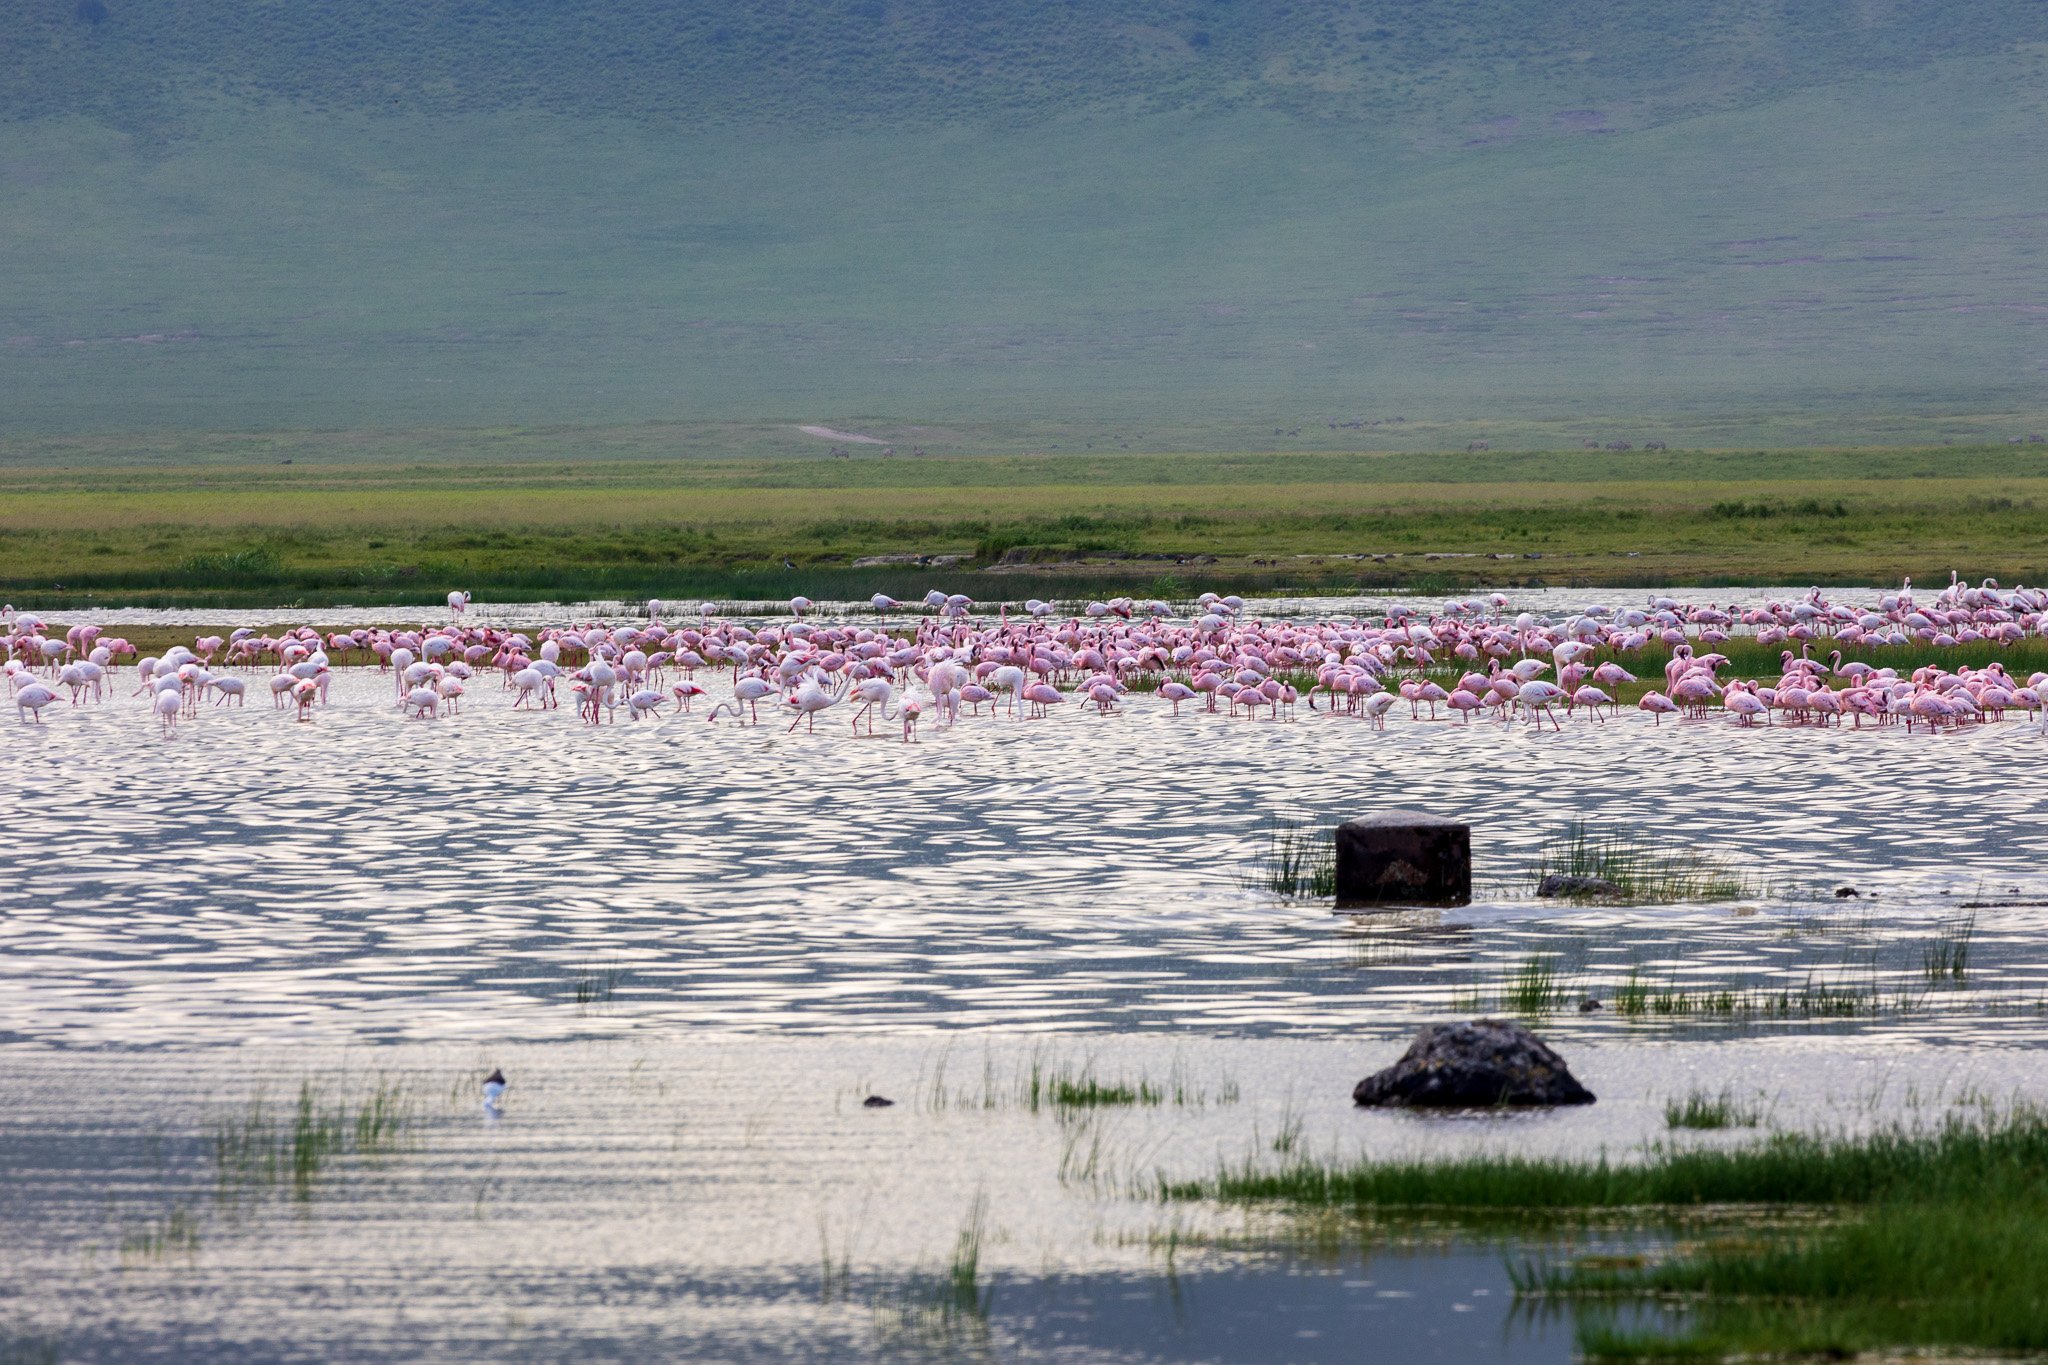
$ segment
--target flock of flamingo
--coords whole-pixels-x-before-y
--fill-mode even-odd
[[[1652,595],[1641,608],[1590,606],[1557,619],[1513,611],[1505,595],[1459,601],[1431,613],[1396,605],[1376,620],[1302,621],[1249,619],[1242,598],[1205,593],[1189,611],[1121,598],[1066,612],[1039,600],[977,617],[970,599],[933,592],[917,605],[875,596],[875,621],[817,619],[810,600],[792,599],[788,618],[748,626],[705,604],[688,624],[663,625],[664,604],[649,603],[644,624],[563,626],[527,632],[467,623],[468,593],[449,594],[449,622],[432,628],[237,630],[141,658],[132,644],[93,624],[56,628],[30,612],[0,611],[5,676],[21,722],[36,722],[65,693],[71,705],[98,703],[119,690],[142,698],[166,738],[210,706],[242,706],[253,682],[281,709],[309,722],[325,704],[337,669],[373,668],[391,677],[393,707],[409,719],[450,716],[491,682],[513,711],[554,712],[567,694],[584,724],[688,713],[705,701],[704,719],[759,725],[764,702],[794,730],[843,705],[856,735],[886,723],[915,743],[921,720],[945,727],[982,712],[1040,720],[1068,702],[1108,717],[1149,692],[1179,717],[1184,703],[1236,717],[1294,719],[1299,704],[1381,728],[1400,706],[1415,720],[1451,712],[1563,729],[1558,710],[1604,723],[1640,683],[1625,661],[1663,655],[1661,687],[1653,678],[1633,704],[1660,724],[1666,715],[1704,719],[1716,707],[1736,723],[1891,724],[1929,731],[2044,710],[2048,672],[2020,679],[1997,661],[1976,669],[1929,663],[1905,672],[1841,658],[1856,646],[2009,645],[2048,632],[2048,592],[1955,581],[1928,602],[1915,601],[1910,583],[1863,606],[1830,600],[1820,592],[1740,610]],[[1740,636],[1783,648],[1774,678],[1721,678],[1730,661],[1714,648]]]

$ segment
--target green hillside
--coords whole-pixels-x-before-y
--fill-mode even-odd
[[[201,90],[291,100],[315,109],[441,115],[523,110],[706,126],[885,125],[1190,111],[1266,110],[1356,125],[1427,125],[1447,130],[1476,115],[1496,134],[1550,126],[1640,126],[1874,72],[1893,72],[2048,38],[2048,12],[2028,2],[1938,6],[1904,0],[1798,0],[1690,5],[1601,0],[1559,6],[1523,0],[1047,0],[347,0],[17,0],[0,19],[0,110],[13,119],[84,113],[145,134],[182,126],[180,104]]]
[[[1959,8],[1856,0],[1679,7],[1649,3],[1090,3],[507,3],[484,0],[20,0],[0,16],[0,458],[14,464],[68,434],[135,433],[130,450],[222,430],[726,422],[780,449],[796,422],[980,430],[1008,449],[1055,429],[1069,446],[1408,445],[1405,429],[1538,445],[1631,434],[1709,445],[1999,438],[2044,426],[2048,7],[1999,1]]]

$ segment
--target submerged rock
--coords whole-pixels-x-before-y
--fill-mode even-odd
[[[1409,810],[1385,810],[1341,824],[1334,835],[1337,909],[1359,909],[1389,906],[1461,906],[1470,902],[1471,874],[1470,831],[1466,823]]]
[[[1574,1078],[1562,1058],[1522,1025],[1509,1020],[1483,1019],[1469,1022],[1425,1027],[1397,1063],[1359,1082],[1354,1091],[1354,1102],[1363,1106],[1464,1107],[1570,1105],[1592,1103],[1596,1097]]]
[[[1618,896],[1624,894],[1624,889],[1612,881],[1596,876],[1578,876],[1553,873],[1545,876],[1539,883],[1536,895],[1545,898],[1579,896]]]

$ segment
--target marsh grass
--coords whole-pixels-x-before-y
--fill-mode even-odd
[[[1273,1166],[1253,1158],[1220,1164],[1210,1176],[1191,1180],[1158,1179],[1155,1190],[1162,1200],[1208,1199],[1236,1203],[1273,1203],[1299,1208],[1411,1209],[1523,1220],[1598,1211],[1696,1209],[1717,1205],[1829,1207],[1872,1204],[1889,1198],[1960,1191],[2022,1171],[2048,1176],[2048,1119],[2030,1108],[1990,1117],[1950,1115],[1932,1128],[1886,1128],[1861,1136],[1777,1132],[1740,1148],[1705,1148],[1652,1144],[1635,1159],[1543,1157],[1482,1154],[1445,1159],[1341,1160],[1301,1156]]]
[[[1874,969],[1862,980],[1826,980],[1810,973],[1797,987],[1687,987],[1674,983],[1653,983],[1636,971],[1613,992],[1611,1003],[1614,1012],[1626,1019],[1679,1019],[1744,1021],[1839,1019],[1909,1012],[1923,1003],[1925,993],[1900,984],[1888,992]]]
[[[120,1244],[120,1254],[124,1265],[162,1261],[178,1255],[187,1259],[196,1255],[200,1242],[198,1223],[190,1209],[181,1204],[173,1207],[167,1213],[124,1235]]]
[[[1451,1004],[1457,1013],[1504,1012],[1531,1019],[1542,1018],[1558,1012],[1575,1009],[1588,993],[1580,956],[1559,952],[1537,952],[1513,963],[1491,988],[1475,983],[1453,993]]]
[[[610,1003],[618,986],[631,975],[627,970],[614,965],[600,966],[588,965],[580,968],[573,984],[574,999],[579,1009],[586,1009],[594,1005]]]
[[[1945,921],[1938,927],[1935,937],[1923,947],[1922,962],[1923,975],[1930,986],[1949,984],[1960,986],[1966,984],[1972,945],[1976,929],[1976,915],[1973,911],[1964,916]]]
[[[977,1357],[985,1353],[990,1343],[988,1315],[994,1289],[986,1281],[981,1261],[987,1238],[987,1197],[979,1192],[971,1203],[945,1266],[936,1274],[919,1275],[874,1305],[878,1329],[885,1340],[897,1340],[950,1354]]]
[[[1265,845],[1248,879],[1255,886],[1284,897],[1325,899],[1335,897],[1336,883],[1335,827],[1328,823],[1311,824],[1277,819],[1268,826]]]
[[[1523,877],[1531,894],[1547,875],[1601,879],[1621,888],[1618,896],[1572,896],[1559,899],[1641,904],[1730,901],[1755,896],[1762,889],[1714,855],[1679,846],[1672,838],[1649,835],[1633,829],[1598,827],[1584,820],[1569,821],[1541,846]]]
[[[857,1225],[849,1228],[841,1240],[835,1245],[830,1220],[821,1210],[818,1225],[819,1229],[821,1272],[820,1288],[821,1302],[829,1304],[847,1299],[851,1294]]]
[[[225,1199],[277,1188],[299,1202],[309,1201],[319,1183],[342,1157],[374,1158],[398,1150],[407,1140],[418,1116],[415,1102],[404,1086],[380,1078],[357,1102],[330,1101],[310,1079],[301,1083],[295,1103],[283,1111],[273,1109],[260,1093],[241,1111],[216,1118],[211,1127],[211,1146],[220,1196]]]
[[[65,1357],[61,1341],[57,1336],[35,1332],[0,1330],[0,1365],[57,1365]]]
[[[993,1053],[984,1053],[981,1071],[968,1085],[956,1085],[949,1077],[950,1054],[942,1052],[918,1092],[924,1111],[1021,1109],[1032,1114],[1049,1112],[1057,1116],[1101,1108],[1196,1108],[1237,1103],[1242,1093],[1237,1082],[1229,1077],[1213,1085],[1196,1081],[1177,1058],[1162,1080],[1140,1073],[1134,1075],[1098,1073],[1093,1058],[1067,1059],[1036,1047],[1006,1078],[998,1069]]]
[[[1502,994],[1504,1007],[1523,1016],[1540,1016],[1562,1006],[1570,989],[1561,979],[1559,957],[1548,954],[1538,954],[1525,959],[1508,980]]]
[[[1762,1356],[1844,1359],[1872,1353],[1895,1359],[1901,1352],[2034,1353],[2048,1348],[2048,1315],[2042,1312],[2041,1285],[2048,1282],[2048,1202],[2038,1167],[1985,1173],[1986,1182],[1973,1190],[1953,1189],[1946,1198],[1904,1197],[1886,1200],[1847,1218],[1794,1234],[1731,1230],[1641,1267],[1571,1263],[1524,1272],[1524,1293],[1594,1305],[1579,1332],[1581,1351],[1592,1360],[1751,1359]],[[1620,1330],[1597,1307],[1617,1301],[1679,1301],[1689,1310],[1674,1330]]]
[[[1757,1128],[1764,1119],[1764,1106],[1759,1102],[1737,1100],[1731,1090],[1725,1089],[1713,1095],[1694,1089],[1681,1098],[1668,1099],[1664,1106],[1664,1115],[1667,1128],[1709,1131],[1733,1128]]]
[[[1520,1297],[1585,1304],[1579,1346],[1590,1359],[1717,1360],[1733,1356],[1846,1356],[1915,1347],[2034,1352],[2048,1347],[2048,1316],[2041,1312],[2041,1286],[2048,1283],[2048,1117],[2028,1106],[1995,1113],[1988,1107],[1915,1128],[1896,1125],[1861,1134],[1774,1134],[1730,1147],[1654,1143],[1627,1159],[1482,1154],[1445,1159],[1339,1160],[1297,1155],[1275,1164],[1253,1155],[1196,1180],[1155,1179],[1161,1201],[1197,1199],[1270,1207],[1314,1225],[1334,1212],[1448,1225],[1479,1235],[1518,1237],[1592,1223],[1682,1234],[1657,1253],[1514,1262],[1509,1267]],[[1617,1325],[1616,1307],[1677,1302],[1684,1311],[1669,1331]],[[1742,1109],[1716,1095],[1673,1106],[1717,1126],[1735,1126]]]

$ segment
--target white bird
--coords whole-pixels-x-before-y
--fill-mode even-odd
[[[39,683],[30,683],[17,692],[14,699],[20,720],[27,721],[32,717],[39,725],[41,709],[56,700],[56,693],[50,688]]]
[[[500,1114],[500,1103],[507,1088],[507,1084],[501,1069],[495,1069],[483,1082],[483,1105],[485,1113],[493,1118]]]

